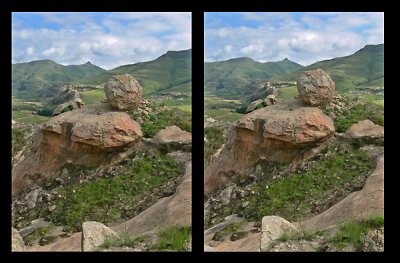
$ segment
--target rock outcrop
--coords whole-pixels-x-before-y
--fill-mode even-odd
[[[296,226],[292,224],[288,221],[278,216],[266,216],[262,218],[262,226],[261,247],[261,251],[269,251],[273,246],[275,241],[282,237],[284,234],[291,235],[299,231]]]
[[[261,104],[262,102],[263,104],[263,100],[259,99],[258,100],[251,102],[248,106],[246,110],[246,113],[249,113],[255,110],[256,110],[257,105]]]
[[[161,148],[166,149],[164,150],[171,151],[181,149],[183,149],[189,151],[191,150],[192,135],[189,132],[183,131],[178,127],[174,125],[161,130],[153,137],[152,141]]]
[[[383,155],[378,158],[377,166],[366,181],[362,190],[350,194],[344,199],[319,215],[298,223],[296,224],[306,231],[315,231],[325,229],[340,224],[349,220],[358,220],[369,219],[376,216],[382,216],[384,213],[384,157]]]
[[[125,147],[131,145],[143,135],[140,126],[130,118],[128,114],[120,112],[114,112],[109,105],[100,104],[94,105],[56,116],[50,119],[41,129],[37,140],[30,155],[13,167],[12,176],[12,194],[15,195],[19,193],[29,185],[35,182],[39,182],[44,178],[53,176],[65,163],[71,163],[88,167],[95,167],[112,162]]]
[[[362,121],[358,121],[360,122],[354,124],[346,131],[345,136],[350,139],[357,141],[361,144],[369,144],[371,143],[383,145],[384,139],[384,127],[377,125],[375,125],[372,121],[368,120],[364,120]]]
[[[304,103],[300,100],[293,100],[257,110],[244,116],[228,131],[227,140],[224,148],[218,157],[213,160],[207,168],[205,172],[205,193],[207,194],[212,192],[222,185],[232,181],[238,173],[242,172],[252,166],[260,159],[279,162],[289,162],[295,160],[301,160],[303,156],[308,154],[312,148],[317,146],[334,134],[334,126],[332,120],[324,114],[320,109],[312,107],[304,107]]]
[[[331,77],[327,74],[321,69],[315,70],[310,70],[301,74],[297,81],[297,88],[301,99],[303,99],[306,103],[310,105],[315,106],[326,104],[332,101],[335,90],[335,84]]]
[[[90,222],[84,222],[82,225],[82,251],[92,251],[96,250],[96,248],[102,245],[107,239],[111,239],[119,237],[117,236],[119,235],[108,227],[101,223],[93,221],[88,221]]]
[[[26,251],[26,248],[24,242],[22,238],[19,234],[19,233],[16,229],[12,228],[12,250],[13,252],[22,251]]]
[[[132,109],[136,109],[139,107],[142,97],[143,89],[137,80],[136,80],[129,74],[122,75],[116,75],[110,78],[106,84],[104,88],[106,96],[109,102],[115,109],[119,110],[124,111]]]

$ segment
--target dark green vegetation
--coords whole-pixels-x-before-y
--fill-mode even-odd
[[[159,239],[158,243],[152,246],[150,250],[163,251],[179,251],[177,252],[187,251],[186,244],[192,237],[192,226],[180,227],[172,226],[174,227],[169,227],[163,230],[158,233]]]
[[[335,244],[338,249],[342,249],[349,244],[353,244],[355,251],[362,251],[362,247],[361,236],[366,233],[371,229],[375,229],[379,228],[384,227],[384,220],[383,216],[379,216],[368,220],[356,221],[350,221],[342,225],[339,230],[331,241],[331,242]]]
[[[302,71],[321,68],[333,78],[337,91],[342,92],[352,90],[358,87],[383,87],[384,83],[384,44],[379,45],[367,45],[363,48],[349,56],[336,58],[329,60],[321,61],[308,66],[284,76],[273,77],[273,79],[284,81],[295,81]]]
[[[73,82],[73,81],[91,76],[97,75],[105,71],[105,70],[88,62],[82,65],[76,65],[64,66],[50,60],[41,60],[25,63],[12,64],[12,81],[13,87],[12,91],[13,95],[22,98],[36,98],[40,100],[44,98],[49,98],[56,95],[60,86],[63,84]]]
[[[80,231],[82,223],[86,221],[97,221],[105,224],[122,219],[130,219],[154,203],[160,198],[174,190],[169,187],[167,183],[175,185],[182,171],[176,162],[171,158],[158,152],[144,150],[129,157],[120,164],[115,172],[105,172],[99,174],[96,170],[72,165],[66,165],[69,179],[61,178],[69,181],[60,187],[59,182],[53,178],[44,182],[43,191],[49,191],[54,188],[59,197],[45,204],[39,204],[35,209],[29,210],[28,214],[24,216],[27,223],[34,219],[43,218],[57,225],[63,225],[68,232]],[[47,208],[56,204],[56,209],[50,213]],[[89,178],[89,180],[80,181],[83,178]]]
[[[164,109],[160,112],[156,114],[152,114],[148,115],[136,112],[137,111],[130,111],[130,115],[131,115],[133,119],[137,119],[138,117],[142,118],[144,122],[141,127],[144,137],[149,138],[153,137],[160,130],[172,125],[176,125],[181,129],[190,132],[192,131],[192,116],[191,114],[181,110],[173,108],[174,109]]]
[[[363,120],[368,119],[378,125],[384,126],[384,106],[371,102],[361,99],[346,97],[343,102],[347,105],[354,105],[337,110],[339,109],[329,109],[325,106],[321,106],[322,112],[323,110],[325,114],[329,114],[329,112],[333,111],[336,117],[333,118],[334,124],[337,132],[344,132],[353,124]]]
[[[304,67],[287,59],[281,61],[275,62],[260,63],[249,58],[237,58],[219,62],[205,63],[204,68],[204,79],[205,91],[209,91],[221,97],[228,99],[243,99],[242,95],[249,97],[252,93],[256,91],[257,83],[263,80],[276,76],[287,74]]]
[[[231,203],[223,208],[222,218],[228,215],[235,214],[244,217],[249,221],[255,221],[260,222],[263,217],[269,215],[278,215],[290,221],[298,221],[304,217],[319,213],[333,205],[332,200],[343,198],[347,192],[352,192],[359,189],[354,189],[356,184],[355,181],[360,182],[359,176],[364,177],[361,181],[365,180],[369,172],[373,167],[373,163],[365,153],[348,145],[341,145],[333,147],[328,147],[322,154],[311,159],[311,162],[316,161],[313,165],[305,170],[301,169],[291,173],[287,165],[268,162],[261,160],[256,164],[260,165],[264,174],[256,184],[250,184],[252,180],[246,173],[238,178],[237,185],[241,187],[251,185],[251,190],[257,193],[243,198],[233,199]],[[242,208],[242,202],[249,201],[248,207]],[[272,176],[282,174],[281,177],[272,180]],[[361,187],[360,183],[356,183]]]
[[[152,61],[139,63],[130,65],[124,65],[98,75],[86,78],[78,81],[79,83],[91,85],[100,85],[106,83],[111,76],[118,74],[131,74],[141,85],[144,89],[144,94],[149,94],[157,92],[170,90],[173,91],[187,92],[191,83],[192,78],[191,75],[191,55],[192,51],[191,50],[175,51],[169,51],[155,60]]]
[[[210,161],[212,156],[216,151],[223,143],[224,142],[223,131],[215,127],[208,127],[204,129],[204,134],[208,140],[204,142],[204,166],[205,168]]]

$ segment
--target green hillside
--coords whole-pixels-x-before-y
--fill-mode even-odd
[[[24,98],[31,98],[50,97],[54,95],[58,92],[58,87],[65,83],[69,83],[75,80],[99,74],[105,71],[105,70],[88,62],[82,65],[77,65],[63,66],[51,60],[41,60],[25,63],[12,64],[12,81],[13,87],[12,92],[14,96]]]
[[[234,99],[239,99],[243,96],[249,96],[255,91],[257,82],[270,78],[274,76],[287,74],[304,67],[287,59],[277,62],[261,63],[245,57],[218,62],[205,63],[204,66],[205,90],[225,98]]]
[[[169,90],[180,91],[179,87],[181,87],[185,90],[183,92],[187,91],[187,87],[191,84],[192,77],[191,76],[192,67],[191,56],[192,51],[190,50],[176,51],[169,51],[155,60],[147,62],[121,66],[98,75],[79,80],[78,82],[82,84],[95,85],[101,85],[107,82],[110,77],[117,74],[131,74],[143,86],[145,94],[150,94],[159,91],[165,91]]]
[[[273,79],[280,80],[292,81],[296,80],[300,73],[307,70],[321,68],[330,75],[335,82],[337,91],[345,92],[360,87],[383,87],[384,75],[384,44],[378,45],[367,45],[363,48],[349,56],[332,59],[318,62],[289,74],[285,76],[278,76]]]

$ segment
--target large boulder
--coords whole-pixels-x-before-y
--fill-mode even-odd
[[[91,251],[96,250],[96,248],[100,246],[108,239],[113,239],[118,237],[118,234],[112,230],[108,227],[101,223],[93,221],[88,221],[90,222],[84,222],[82,225],[82,251]]]
[[[266,216],[262,218],[262,227],[261,246],[261,251],[269,251],[272,247],[274,245],[275,241],[282,237],[285,233],[289,236],[294,234],[299,231],[297,227],[285,219],[278,216]]]
[[[321,69],[311,70],[305,72],[300,75],[297,81],[297,88],[301,98],[305,102],[310,105],[315,106],[326,104],[332,101],[335,90],[335,84],[331,77],[327,74]]]
[[[327,210],[318,215],[304,221],[296,223],[303,229],[306,231],[314,231],[326,229],[350,220],[363,220],[372,218],[376,216],[384,216],[384,157],[383,155],[378,158],[377,165],[375,169],[367,179],[362,190],[350,194],[344,199]]]
[[[24,242],[22,238],[19,234],[19,233],[16,229],[12,228],[12,250],[13,252],[20,251],[26,251],[26,248]]]
[[[263,100],[262,99],[258,99],[258,100],[251,102],[248,106],[246,110],[246,113],[249,113],[255,110],[256,110],[257,105],[262,104],[263,102]]]
[[[132,109],[136,109],[139,107],[142,97],[143,89],[137,80],[136,80],[129,74],[122,75],[116,75],[110,78],[105,85],[105,93],[107,98],[109,102],[115,109],[119,110],[124,111]]]
[[[372,121],[368,120],[364,120],[358,122],[354,124],[346,131],[345,136],[350,139],[357,141],[362,144],[369,144],[373,143],[378,144],[382,144],[383,146],[384,136],[384,127],[377,125],[375,125]]]
[[[110,164],[118,158],[120,153],[130,146],[142,136],[142,132],[140,126],[130,118],[128,114],[120,112],[114,112],[109,105],[100,104],[78,109],[72,112],[67,112],[52,118],[41,128],[31,154],[22,161],[13,167],[12,176],[12,195],[17,194],[27,187],[35,182],[39,182],[45,178],[53,176],[65,163],[71,163],[88,167],[97,167],[101,165]]]
[[[313,148],[319,145],[334,134],[334,125],[331,119],[323,113],[320,109],[312,107],[304,107],[304,103],[300,100],[292,100],[260,109],[244,116],[237,123],[230,127],[227,136],[228,139],[220,155],[212,161],[205,171],[205,193],[207,194],[212,192],[222,185],[233,181],[236,175],[251,167],[260,159],[264,159],[268,161],[283,162],[302,160],[304,156],[309,155]]]
[[[183,131],[178,127],[174,125],[161,130],[154,136],[152,141],[161,148],[165,148],[169,151],[181,149],[188,150],[190,151],[191,149],[192,136],[190,132]]]

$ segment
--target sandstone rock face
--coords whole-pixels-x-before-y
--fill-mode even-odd
[[[220,186],[232,181],[237,174],[252,166],[257,160],[262,159],[270,161],[285,162],[289,162],[297,159],[301,160],[302,156],[306,155],[311,149],[317,146],[334,134],[334,126],[332,120],[324,114],[318,108],[310,107],[304,107],[303,101],[297,100],[293,100],[263,108],[246,115],[230,128],[227,135],[228,140],[219,157],[214,159],[207,168],[205,172],[205,193],[211,193]]]
[[[183,131],[178,127],[174,125],[161,130],[153,137],[153,142],[161,146],[161,148],[165,148],[169,151],[175,150],[183,148],[184,149],[189,150],[191,149],[191,145],[192,139],[191,133],[184,131]]]
[[[108,238],[114,238],[118,237],[117,233],[116,233],[108,227],[98,222],[92,221],[88,221],[90,222],[84,222],[82,225],[82,251],[91,251],[95,250],[98,246],[102,245]]]
[[[258,100],[251,102],[248,106],[246,110],[246,114],[247,113],[251,112],[255,110],[257,105],[263,103],[263,100],[259,99]]]
[[[314,106],[326,104],[331,102],[334,94],[335,88],[335,84],[331,77],[327,74],[321,69],[312,70],[302,73],[299,77],[297,83],[297,88],[301,98],[308,104]]]
[[[246,237],[235,241],[232,241],[228,240],[219,244],[214,247],[213,248],[215,252],[260,252],[260,243],[261,233],[253,233]]]
[[[140,85],[138,81],[133,78],[130,74],[126,74],[122,75],[116,75],[110,78],[105,85],[105,93],[108,100],[113,107],[118,110],[124,111],[132,109],[136,109],[139,107],[142,97],[143,89]]]
[[[235,214],[225,218],[224,221],[204,231],[204,239],[205,243],[206,243],[210,242],[216,233],[223,230],[229,226],[230,225],[244,221],[244,219],[239,217]]]
[[[296,223],[299,225],[306,231],[315,231],[325,229],[352,219],[357,220],[368,219],[376,216],[380,216],[384,214],[384,157],[383,155],[378,158],[377,167],[371,174],[366,181],[362,190],[350,194],[344,199],[327,210],[316,216],[302,222]]]
[[[12,251],[26,251],[26,248],[23,240],[16,229],[12,228]]]
[[[358,121],[360,122],[354,124],[346,131],[345,135],[346,137],[351,139],[356,140],[362,143],[365,142],[369,143],[372,142],[379,144],[383,144],[384,136],[384,127],[377,125],[375,125],[372,121],[368,120],[364,120],[362,121]]]
[[[296,233],[298,230],[296,226],[292,224],[288,221],[280,217],[276,216],[265,216],[262,220],[262,226],[261,247],[261,251],[269,251],[272,247],[275,241],[281,237],[285,233],[289,235]]]
[[[54,176],[55,172],[68,162],[89,167],[99,166],[103,164],[110,163],[127,146],[131,145],[143,135],[139,125],[130,118],[128,114],[119,112],[113,112],[109,105],[99,104],[65,113],[52,118],[48,122],[44,124],[40,132],[32,153],[21,162],[13,167],[12,176],[12,191],[13,195],[17,194],[34,182],[40,182],[43,178]]]

